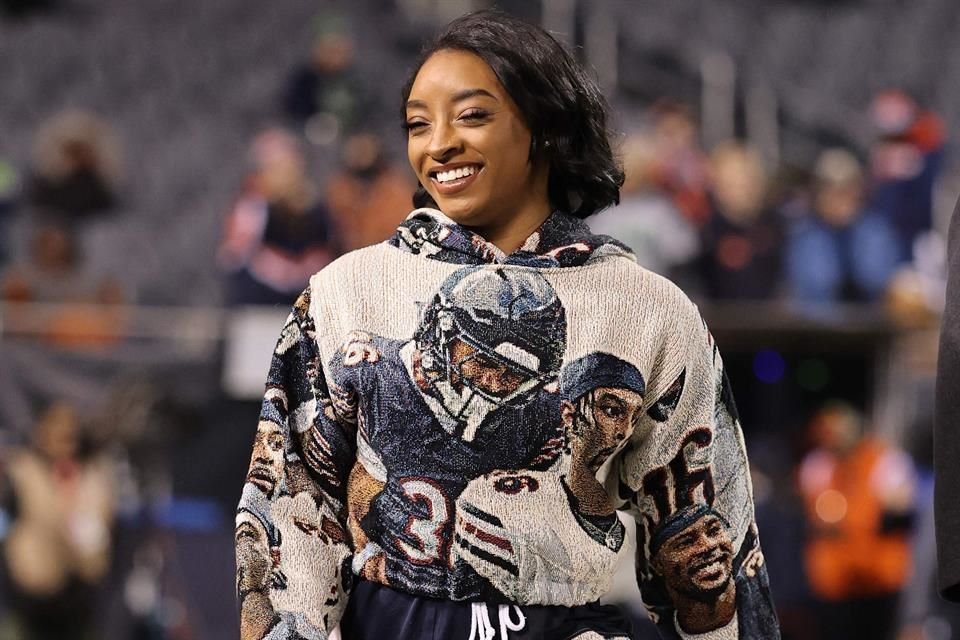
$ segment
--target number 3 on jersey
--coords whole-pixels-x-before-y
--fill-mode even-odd
[[[431,480],[426,478],[409,478],[400,481],[405,497],[413,503],[404,532],[405,538],[396,537],[397,545],[408,557],[412,563],[424,565],[431,564],[446,558],[448,543],[445,533],[450,521],[453,510],[450,501],[441,488]]]

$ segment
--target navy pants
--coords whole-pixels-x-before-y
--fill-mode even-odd
[[[572,640],[591,630],[604,638],[628,640],[633,638],[630,621],[616,606],[593,603],[576,607],[503,605],[450,601],[415,596],[361,579],[354,588],[341,623],[342,640],[500,640]]]

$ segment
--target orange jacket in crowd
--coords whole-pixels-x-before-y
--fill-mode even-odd
[[[848,452],[842,454],[826,449],[816,449],[805,458],[800,469],[800,485],[810,529],[805,554],[808,577],[813,593],[821,598],[834,601],[899,592],[909,578],[911,561],[908,531],[915,481],[913,465],[905,453],[872,437],[861,438]]]
[[[344,172],[335,176],[329,181],[327,189],[327,202],[331,217],[341,235],[343,247],[346,251],[381,242],[392,236],[399,224],[409,212],[414,188],[405,176],[393,168],[387,168],[371,180],[365,180]]]

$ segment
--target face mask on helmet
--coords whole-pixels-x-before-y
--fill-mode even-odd
[[[542,276],[534,272],[472,267],[455,272],[444,284],[425,311],[423,321],[415,337],[422,354],[422,365],[435,389],[445,398],[445,410],[458,420],[469,419],[468,413],[483,406],[489,407],[484,413],[496,407],[522,404],[533,396],[534,392],[556,378],[565,345],[565,313],[554,290]]]
[[[471,339],[467,333],[459,332],[443,345],[447,367],[447,376],[450,381],[469,389],[494,403],[509,404],[517,401],[548,382],[550,376],[539,371],[539,359],[519,346],[508,342],[501,343],[492,349]]]

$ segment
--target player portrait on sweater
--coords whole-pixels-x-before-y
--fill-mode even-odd
[[[527,598],[537,590],[547,590],[555,600],[597,599],[605,589],[576,584],[576,575],[612,576],[617,554],[623,545],[625,530],[617,515],[613,501],[595,476],[600,468],[626,441],[642,413],[644,379],[636,367],[611,354],[599,352],[586,355],[564,366],[560,375],[561,414],[563,421],[563,444],[561,453],[546,470],[498,470],[470,482],[458,501],[455,553],[510,599]],[[566,504],[564,512],[547,515],[539,505]],[[570,571],[566,581],[555,580],[560,571]],[[540,524],[530,527],[531,520]]]
[[[247,476],[247,481],[253,484],[269,498],[274,497],[279,490],[284,469],[283,459],[285,454],[284,441],[281,427],[274,422],[267,420],[261,420],[258,424],[251,463]]]
[[[243,633],[258,633],[264,637],[278,621],[270,595],[271,588],[282,587],[283,581],[278,572],[279,538],[269,516],[269,504],[256,486],[249,483],[244,487],[244,506],[239,509],[236,517],[235,538],[237,557],[236,589],[244,604],[241,620],[241,628]]]
[[[753,599],[744,596],[767,590],[768,581],[752,518],[752,496],[746,476],[747,462],[742,450],[736,409],[719,355],[710,337],[713,358],[714,404],[710,422],[689,430],[680,441],[674,456],[664,465],[645,474],[640,489],[632,499],[640,515],[638,522],[638,546],[646,560],[638,574],[648,596],[644,599],[652,618],[674,638],[701,637],[720,640],[754,637],[773,615],[773,611],[737,607]],[[657,422],[667,422],[680,410],[687,373],[684,369],[647,414]]]
[[[563,307],[549,283],[536,272],[468,267],[455,271],[423,307],[421,323],[410,340],[393,340],[354,330],[328,365],[336,393],[352,392],[374,400],[358,410],[358,462],[351,472],[348,495],[350,531],[359,551],[353,565],[361,576],[380,579],[384,584],[406,585],[415,580],[438,594],[480,595],[485,585],[469,573],[449,575],[456,499],[470,480],[499,468],[520,469],[545,467],[559,453],[560,439],[557,381],[565,340],[566,323]],[[384,388],[403,389],[403,393],[379,393]],[[432,583],[422,576],[434,575]]]
[[[242,626],[245,633],[259,633],[261,637],[274,633],[285,638],[292,630],[306,638],[317,636],[315,631],[323,626],[322,608],[314,606],[313,600],[323,596],[325,606],[334,605],[340,596],[341,567],[325,562],[326,549],[333,543],[346,543],[346,533],[323,503],[319,503],[307,490],[294,495],[284,493],[268,504],[249,492],[256,489],[248,487],[247,507],[238,512],[235,534],[238,556],[237,590],[245,602]],[[317,577],[330,587],[328,592],[317,594]],[[270,509],[269,518],[261,509]]]
[[[615,513],[615,505],[604,487],[598,482],[597,475],[601,468],[628,440],[642,416],[645,385],[644,377],[635,366],[612,354],[597,351],[566,364],[561,373],[561,413],[565,428],[565,446],[570,454],[570,463],[564,473],[563,485],[571,504],[571,511],[585,530],[599,543],[619,552],[624,530]]]
[[[289,368],[282,365],[294,361],[316,367],[311,334],[314,328],[307,318],[308,293],[298,299],[278,341],[255,438],[241,506],[236,517],[235,537],[237,552],[237,591],[242,603],[241,629],[243,637],[285,637],[294,632],[305,638],[320,637],[317,630],[323,627],[324,601],[336,601],[344,590],[340,564],[330,564],[327,559],[331,548],[348,549],[347,532],[340,522],[341,502],[333,498],[339,483],[330,480],[333,461],[328,457],[329,445],[323,434],[323,423],[332,424],[332,401],[324,388],[303,383],[290,385]],[[291,445],[294,440],[302,453],[312,457],[312,472]]]
[[[726,627],[733,623],[736,612],[736,586],[732,578],[733,548],[724,517],[705,504],[685,506],[669,516],[657,529],[650,544],[651,566],[655,575],[662,579],[671,603],[675,609],[677,630],[689,634],[700,634]]]

